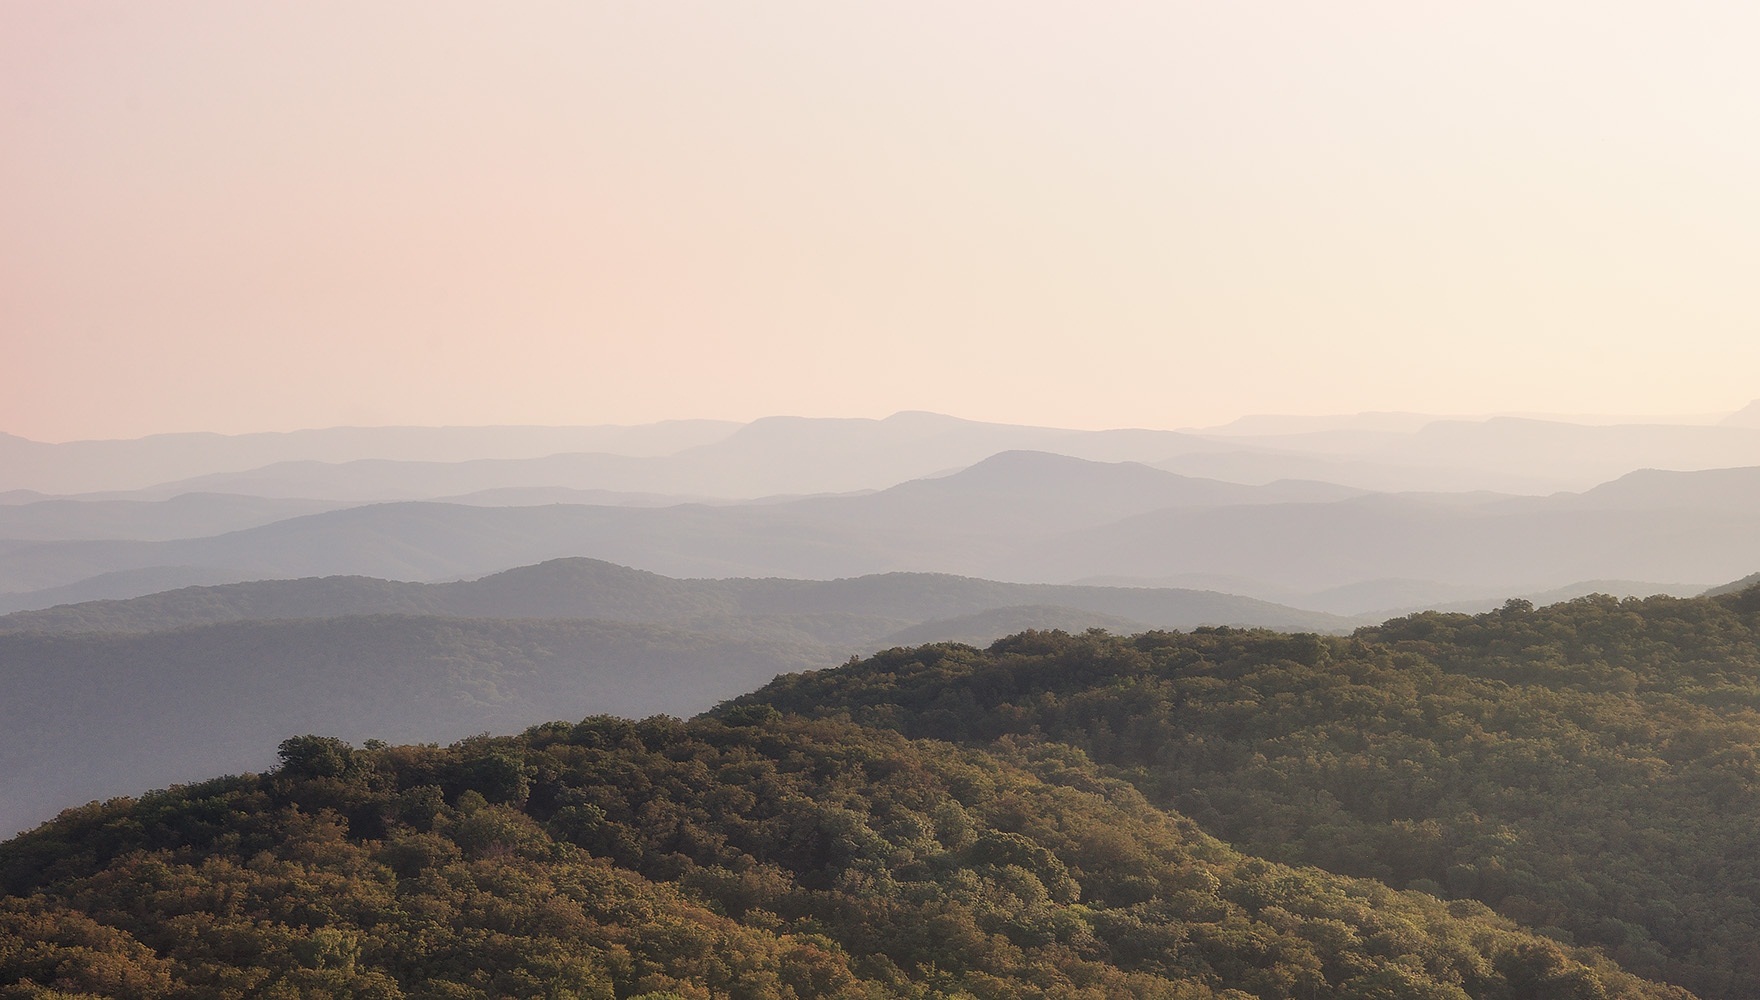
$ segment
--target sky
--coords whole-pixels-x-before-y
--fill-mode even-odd
[[[356,424],[602,424],[691,417],[877,416],[915,408],[986,420],[1091,428],[1202,426],[1250,413],[1436,412],[1721,413],[1760,397],[1760,5],[1677,2],[981,2],[260,2],[13,0],[0,5],[0,430],[46,441],[197,430],[240,432]]]

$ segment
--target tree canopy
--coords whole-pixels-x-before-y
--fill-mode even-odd
[[[1477,900],[1554,938],[1599,946],[1632,970],[1719,997],[1760,996],[1760,857],[1752,848],[1760,801],[1760,589],[1708,599],[1590,597],[1542,609],[1517,601],[1484,615],[1421,613],[1342,637],[1221,629],[1124,637],[1028,632],[982,650],[952,645],[892,650],[836,670],[790,676],[734,703],[857,722],[981,747],[1002,738],[1076,745],[1162,806],[1178,810],[1242,850],[1284,862],[1317,866],[1461,900]]]
[[[915,741],[882,731],[749,709],[719,720],[597,718],[538,727],[517,738],[476,738],[448,747],[357,747],[319,736],[285,741],[279,769],[83,807],[0,847],[0,996],[793,998],[1372,998],[1680,998],[1685,992],[1637,980],[1606,959],[1518,929],[1486,908],[1243,855],[1150,803],[1068,746],[1005,740],[986,750]]]

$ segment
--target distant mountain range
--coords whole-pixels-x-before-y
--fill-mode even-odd
[[[1083,579],[1178,580],[1195,589],[1227,589],[1277,602],[1349,614],[1547,591],[1588,580],[1654,581],[1654,592],[1686,592],[1743,574],[1760,561],[1760,470],[1638,471],[1580,494],[1520,498],[1501,494],[1374,494],[1326,483],[1285,480],[1255,487],[1184,477],[1138,464],[1095,462],[1044,453],[1007,451],[951,475],[910,481],[878,492],[744,504],[482,506],[417,502],[356,506],[296,517],[208,537],[150,541],[137,537],[177,519],[147,503],[126,509],[142,519],[134,538],[0,541],[0,610],[22,610],[87,599],[132,597],[187,584],[340,575],[423,581],[467,578],[560,557],[587,556],[678,577],[780,577],[826,579],[892,572],[934,572],[1024,582],[1059,583]],[[46,520],[37,503],[0,509],[0,521]],[[123,507],[93,508],[114,526],[125,520]],[[240,501],[238,516],[269,517],[254,501]]]
[[[1188,629],[1205,623],[1338,632],[1363,624],[1361,620],[1286,607],[1246,597],[1183,589],[1017,584],[939,574],[898,573],[823,581],[794,579],[676,579],[591,559],[567,558],[507,571],[474,580],[435,584],[397,582],[358,576],[257,581],[220,586],[186,588],[120,601],[101,601],[0,616],[0,632],[111,633],[155,631],[226,623],[384,614],[539,620],[585,619],[753,630],[794,623],[840,658],[910,627],[926,642],[951,637],[928,626],[942,620],[1030,607],[1088,616],[1083,623],[1105,618],[1141,628]],[[1017,616],[988,631],[993,638],[1028,626]]]
[[[1315,478],[1380,491],[1498,491],[1527,494],[1580,491],[1640,468],[1689,471],[1760,464],[1760,427],[1739,425],[1645,424],[1584,425],[1552,420],[1499,417],[1487,419],[1433,420],[1415,428],[1354,425],[1305,432],[1205,436],[1213,446],[1231,442],[1233,447],[1212,447],[1204,454],[1175,454],[1156,464],[1171,471],[1245,482],[1263,482],[1270,478]]]
[[[1250,418],[1207,431],[1075,430],[986,423],[927,413],[900,413],[883,420],[774,417],[751,422],[679,421],[632,427],[352,428],[232,436],[192,434],[49,445],[0,434],[0,490],[57,494],[138,491],[142,500],[198,491],[357,502],[444,498],[505,489],[556,488],[735,499],[872,490],[965,467],[1004,450],[1034,450],[1105,462],[1137,461],[1187,475],[1258,484],[1283,479],[1318,479],[1375,491],[1499,491],[1534,494],[1585,489],[1638,468],[1691,469],[1760,465],[1760,422],[1748,408],[1718,424],[1586,424],[1523,418],[1449,419],[1399,414],[1324,419]]]
[[[566,555],[591,555],[680,576],[766,575],[821,578],[898,570],[971,572],[1025,542],[1139,513],[1171,507],[1328,500],[1357,495],[1355,490],[1318,483],[1281,483],[1258,487],[1194,480],[1136,465],[1089,462],[1041,453],[1004,453],[952,476],[906,483],[876,494],[751,505],[646,507],[583,505],[495,507],[426,503],[357,506],[210,537],[156,542],[129,540],[0,543],[0,590],[13,590],[12,609],[43,605],[23,592],[61,588],[117,572],[224,570],[234,580],[348,574],[435,581],[470,576]],[[159,589],[144,575],[137,594]],[[133,596],[113,589],[91,597]],[[22,517],[40,504],[10,509]],[[81,596],[56,589],[50,599]]]
[[[1053,584],[1096,578],[1220,590],[1343,615],[1490,601],[1511,593],[1548,593],[1586,581],[1627,580],[1639,591],[1679,593],[1748,571],[1759,552],[1760,434],[1747,408],[1718,424],[1575,423],[1512,417],[1477,419],[1377,413],[1328,418],[1252,417],[1206,431],[1083,431],[986,423],[911,411],[880,420],[775,417],[751,422],[681,421],[633,427],[351,428],[237,436],[189,435],[48,445],[0,435],[0,612],[137,596],[183,586],[337,574],[432,582],[466,578],[559,557],[588,556],[680,577],[780,576],[824,579],[910,570]]]
[[[1230,574],[1263,582],[1286,591],[1308,592],[1372,581],[1403,579],[1516,592],[1560,586],[1583,579],[1706,581],[1731,578],[1760,559],[1760,506],[1749,512],[1649,508],[1581,510],[1566,502],[1513,513],[1398,496],[1375,496],[1333,503],[1157,511],[1066,534],[1027,548],[987,567],[986,572],[1002,578],[1078,579],[1098,576],[1152,578],[1168,572]]]

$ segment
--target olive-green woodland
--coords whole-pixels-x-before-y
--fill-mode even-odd
[[[979,751],[751,710],[722,721],[596,719],[537,728],[520,738],[477,738],[447,749],[406,747],[359,750],[319,736],[287,741],[276,774],[227,779],[73,811],[0,850],[10,896],[1,910],[0,972],[14,994],[150,996],[569,997],[1211,997],[1234,989],[1262,997],[1661,997],[1676,995],[1514,928],[1475,903],[1447,903],[1365,881],[1248,859],[1148,804],[1130,786],[1100,777],[1079,751],[1052,745]]]
[[[1339,637],[1214,629],[1120,637],[1031,633],[1000,641],[986,651],[950,646],[890,651],[838,670],[786,677],[742,701],[981,745],[1004,735],[1076,745],[1164,807],[1173,808],[1242,851],[1486,904],[1557,939],[1598,946],[1631,971],[1720,998],[1760,997],[1760,594],[1760,588],[1712,598],[1620,600],[1597,595],[1537,610],[1521,600],[1485,615],[1422,613]]]
[[[79,807],[0,848],[0,997],[567,997],[1378,998],[1734,998],[1760,995],[1760,590],[1710,599],[1630,601],[1592,598],[1538,610],[1517,601],[1487,616],[1420,614],[1340,638],[1215,628],[1124,637],[1028,632],[981,650],[953,644],[894,650],[833,670],[789,676],[695,721],[597,717],[445,746],[353,746],[318,735],[283,742],[278,769]]]

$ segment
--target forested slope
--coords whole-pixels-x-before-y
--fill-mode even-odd
[[[1760,711],[1760,589],[1716,598],[1625,600],[1589,598],[1537,610],[1520,601],[1480,617],[1426,612],[1341,638],[1220,629],[1135,636],[1024,634],[980,650],[959,645],[893,650],[841,669],[785,678],[741,702],[895,728],[909,735],[978,743],[1017,737],[1071,743],[1241,850],[1490,904],[1514,919],[1559,937],[1603,946],[1626,967],[1718,997],[1760,996]]]
[[[1097,772],[1078,751],[1056,746],[1000,745],[993,753],[918,742],[845,724],[782,719],[758,706],[715,721],[592,719],[537,727],[520,738],[476,738],[452,747],[352,747],[324,737],[287,740],[274,774],[230,778],[75,810],[0,849],[0,996],[277,997],[914,998],[1462,998],[1685,998],[1685,992],[1636,980],[1599,958],[1520,931],[1483,908],[1243,856]]]

